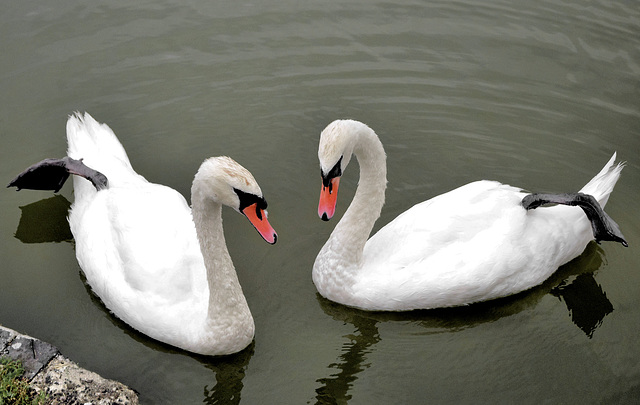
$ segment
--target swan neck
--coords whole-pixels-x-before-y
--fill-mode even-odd
[[[379,217],[385,200],[386,178],[386,156],[382,144],[376,134],[367,126],[356,135],[353,152],[358,162],[360,169],[360,178],[354,197],[349,207],[331,235],[327,245],[331,246],[330,250],[338,253],[335,259],[343,261],[341,268],[356,273],[361,265],[363,250],[375,223]]]
[[[225,319],[231,319],[240,315],[251,317],[232,261],[227,248],[222,225],[222,205],[200,193],[195,182],[192,191],[192,213],[197,235],[207,274],[209,292],[208,323],[215,323],[226,322]]]

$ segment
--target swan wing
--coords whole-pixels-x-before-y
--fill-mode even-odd
[[[354,288],[364,301],[384,303],[384,309],[399,310],[455,306],[509,295],[542,283],[560,266],[581,253],[591,238],[588,221],[579,207],[556,206],[527,211],[520,205],[525,192],[517,188],[490,181],[479,181],[464,186],[412,207],[382,229],[367,242],[364,252],[362,276]]]
[[[132,188],[124,187],[114,187],[95,194],[91,201],[74,207],[70,216],[70,222],[76,239],[78,259],[90,284],[109,308],[138,300],[138,312],[142,306],[156,307],[176,304],[186,300],[197,302],[206,294],[206,273],[189,207],[184,198],[176,191],[164,186],[148,183],[143,187]]]
[[[403,213],[371,237],[365,246],[364,255],[365,265],[386,262],[386,271],[392,271],[410,266],[414,263],[421,262],[444,249],[450,249],[459,246],[468,249],[475,245],[471,242],[480,237],[501,243],[507,233],[518,232],[524,221],[512,221],[525,212],[519,204],[524,194],[517,188],[490,181],[478,181],[461,187],[418,204]]]
[[[355,288],[363,297],[370,297],[371,302],[384,302],[391,309],[405,309],[460,305],[510,294],[540,283],[577,250],[583,249],[588,241],[573,243],[567,235],[573,232],[574,221],[584,227],[584,221],[575,220],[580,213],[576,207],[555,207],[529,212],[523,209],[520,202],[525,194],[516,188],[491,181],[479,181],[464,186],[414,206],[383,228],[368,241],[363,252],[363,274]]]

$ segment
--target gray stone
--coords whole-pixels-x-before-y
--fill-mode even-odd
[[[4,349],[0,352],[0,356],[8,357],[14,360],[20,360],[25,370],[24,377],[30,380],[56,355],[60,352],[55,347],[45,342],[30,337],[25,335],[19,335],[7,344]]]

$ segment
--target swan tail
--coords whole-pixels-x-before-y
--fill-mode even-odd
[[[600,172],[593,177],[579,192],[593,196],[598,202],[602,208],[604,208],[613,189],[620,176],[621,172],[624,167],[624,162],[615,163],[616,154],[615,151],[610,159]]]
[[[108,125],[99,123],[88,113],[76,112],[69,117],[67,123],[67,128],[68,156],[74,159],[82,159],[84,163],[96,170],[104,172],[113,165],[122,166],[129,170],[133,171],[131,164],[124,148],[118,140],[114,133]]]
[[[593,231],[597,242],[601,240],[607,240],[619,242],[626,247],[628,245],[616,222],[607,215],[603,210],[620,176],[625,164],[624,162],[615,163],[616,157],[615,151],[611,158],[598,174],[591,179],[579,192],[595,197],[600,207],[594,208],[602,213],[598,216],[603,219],[600,221],[594,221],[593,214],[591,215],[585,211],[591,222]]]
[[[579,206],[584,212],[591,225],[594,238],[598,242],[607,240],[621,243],[624,247],[628,245],[617,224],[603,209],[621,173],[624,163],[615,164],[615,152],[603,169],[582,188],[579,193],[547,194],[536,193],[525,196],[522,201],[523,207],[528,210],[533,209],[549,203],[560,204],[571,206]]]

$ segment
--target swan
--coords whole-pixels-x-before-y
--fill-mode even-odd
[[[75,198],[68,219],[76,244],[76,256],[90,286],[110,311],[133,328],[157,340],[191,352],[206,355],[223,355],[238,352],[250,344],[254,336],[254,322],[225,243],[221,214],[223,204],[245,215],[268,243],[275,244],[278,236],[267,220],[266,203],[260,188],[249,171],[228,157],[212,157],[203,162],[193,180],[191,191],[192,209],[183,196],[171,188],[150,182],[134,171],[123,147],[107,124],[99,123],[88,114],[74,113],[67,121],[68,156],[62,159],[47,159],[28,168],[8,185],[19,188],[58,191],[68,176],[73,173]]]
[[[340,179],[354,154],[360,167],[360,178],[353,200],[317,256],[313,266],[312,279],[319,293],[327,299],[362,310],[395,311],[460,306],[510,295],[541,284],[561,265],[580,255],[590,240],[612,240],[627,244],[614,221],[602,210],[622,170],[623,164],[614,165],[615,154],[603,169],[578,193],[557,195],[529,194],[517,188],[491,181],[476,181],[416,205],[404,212],[367,240],[384,204],[386,183],[386,157],[382,144],[374,131],[363,123],[352,120],[335,120],[321,132],[318,153],[322,178],[322,188],[317,214],[325,221],[334,216]],[[548,202],[578,206],[557,205],[533,209]]]

